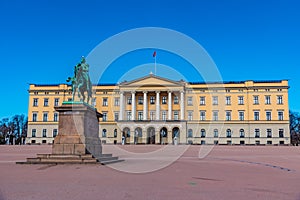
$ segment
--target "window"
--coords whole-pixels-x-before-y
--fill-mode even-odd
[[[102,136],[104,139],[107,135],[107,131],[108,130],[104,129],[102,131]]]
[[[188,111],[188,120],[191,121],[193,120],[193,112],[192,111]]]
[[[266,120],[269,121],[271,120],[271,111],[266,111]]]
[[[218,129],[214,129],[214,137],[217,138],[218,136]]]
[[[193,105],[193,101],[192,97],[188,97],[187,99],[187,103],[189,107],[190,106]]]
[[[119,112],[115,112],[114,115],[114,121],[118,121],[119,119]]]
[[[120,106],[120,98],[114,98],[114,105],[116,106]]]
[[[193,131],[194,130],[190,129],[188,131],[188,136],[189,138],[193,137]]]
[[[283,138],[284,136],[284,129],[279,129],[279,138]]]
[[[42,132],[42,137],[47,137],[47,129],[43,129]]]
[[[255,129],[255,138],[259,138],[260,136],[260,130],[259,129]]]
[[[272,138],[272,130],[271,129],[267,129],[267,136],[268,138]]]
[[[280,94],[278,97],[277,95],[277,104],[283,104],[283,98]]]
[[[174,120],[178,120],[179,118],[179,112],[178,111],[174,111]]]
[[[150,96],[150,104],[155,104],[155,96]]]
[[[231,129],[227,129],[226,132],[226,136],[227,138],[231,138]]]
[[[272,141],[267,141],[267,145],[272,145]]]
[[[162,96],[162,104],[167,104],[167,96]]]
[[[174,96],[174,104],[179,104],[179,100],[178,96]]]
[[[43,114],[43,121],[46,122],[48,121],[48,113],[46,112],[44,113]]]
[[[240,121],[244,121],[244,111],[239,111],[239,119]]]
[[[227,105],[231,105],[231,97],[230,96],[226,96],[226,100],[225,104]]]
[[[58,120],[58,113],[54,113],[53,121],[54,120],[56,123]]]
[[[283,111],[278,111],[278,120],[282,121],[283,119]]]
[[[259,111],[254,111],[254,120],[258,121],[259,119]]]
[[[107,121],[107,112],[103,112],[102,115],[103,113],[102,120],[103,121]]]
[[[213,96],[213,105],[218,105],[218,96]]]
[[[107,98],[103,98],[103,104],[101,105],[105,106],[108,106],[108,99]]]
[[[155,120],[155,112],[154,111],[150,111],[150,120]]]
[[[138,111],[138,120],[143,120],[143,111]]]
[[[230,121],[231,119],[231,111],[226,111],[226,121]]]
[[[238,99],[238,104],[240,105],[244,105],[244,97],[243,96],[239,96]]]
[[[127,111],[127,120],[131,120],[132,117],[131,112],[132,111]]]
[[[259,104],[259,100],[258,96],[253,96],[253,104],[258,105]]]
[[[132,97],[130,96],[131,97],[127,97],[127,104],[130,105],[132,104]]]
[[[202,121],[206,120],[206,111],[200,111],[200,120]]]
[[[218,111],[213,111],[213,119],[214,121],[218,121]]]
[[[37,121],[37,113],[33,113],[32,116],[32,121],[35,122]]]
[[[162,120],[166,120],[167,119],[166,115],[167,117],[167,112],[166,111],[162,111]]]
[[[188,129],[188,136],[189,138],[193,137],[193,130],[192,129]]]
[[[117,129],[114,129],[114,138],[118,137],[117,136]]]
[[[57,129],[53,129],[53,137],[56,137],[58,132],[58,130]]]
[[[265,104],[271,104],[271,97],[272,96],[269,95],[265,96]]]
[[[48,106],[49,102],[49,100],[50,99],[46,98],[44,100],[44,105],[45,107]]]
[[[143,96],[138,96],[138,104],[141,105],[143,104]]]
[[[202,96],[200,98],[200,105],[205,105],[205,98],[206,97]]]
[[[206,133],[205,129],[201,129],[201,138],[205,138],[206,137]]]
[[[244,138],[245,136],[245,134],[244,129],[240,129],[240,138]]]
[[[68,98],[68,101],[71,102],[72,100],[72,98]]]
[[[55,98],[54,101],[54,106],[59,106],[59,98]]]
[[[36,129],[32,129],[32,137],[36,137]]]
[[[36,107],[38,106],[38,98],[34,98],[33,101],[33,106]]]

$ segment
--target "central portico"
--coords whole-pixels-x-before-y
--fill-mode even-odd
[[[150,74],[150,75],[133,81],[127,82],[126,81],[119,84],[119,94],[120,98],[119,113],[117,124],[122,133],[125,138],[125,143],[144,144],[161,144],[185,142],[186,128],[186,123],[184,114],[185,112],[184,96],[185,92],[185,82],[181,81],[173,81]]]

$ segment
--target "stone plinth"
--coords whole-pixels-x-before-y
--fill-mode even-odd
[[[112,154],[102,154],[102,148],[99,136],[99,118],[102,116],[97,110],[86,104],[81,102],[65,102],[60,106],[54,109],[59,112],[59,121],[58,134],[54,140],[54,143],[52,149],[52,154],[39,154],[34,158],[27,158],[27,161],[23,162],[17,162],[17,164],[92,164],[96,163],[107,164],[123,161],[118,159],[118,157],[113,157]]]
[[[101,142],[99,136],[99,118],[102,115],[90,106],[80,102],[64,102],[62,106],[56,107],[55,106],[55,110],[59,112],[59,121],[58,134],[54,140],[54,142],[52,150],[52,154],[57,155],[80,155],[91,154],[96,158],[101,156],[102,151]]]

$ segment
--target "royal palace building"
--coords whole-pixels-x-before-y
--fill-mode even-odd
[[[108,144],[165,144],[203,144],[252,145],[285,145],[290,143],[288,95],[288,80],[268,81],[208,82],[186,82],[182,80],[178,81],[171,80],[150,74],[150,75],[131,81],[127,81],[117,84],[99,84],[93,86],[94,94],[92,104],[103,115],[99,123],[99,136],[102,142]],[[29,91],[28,125],[27,144],[52,143],[58,132],[58,124],[59,116],[54,107],[59,106],[65,101],[72,101],[71,86],[66,84],[46,85],[30,84]]]

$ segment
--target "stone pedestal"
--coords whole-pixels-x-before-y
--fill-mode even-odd
[[[79,102],[64,102],[62,106],[56,107],[55,106],[55,110],[59,112],[59,121],[58,134],[54,140],[54,142],[52,150],[52,154],[57,155],[79,155],[92,154],[95,158],[100,157],[102,151],[101,142],[99,136],[99,118],[102,116],[95,109],[83,103]]]
[[[102,148],[99,136],[99,119],[102,115],[89,105],[81,102],[65,102],[60,106],[54,109],[59,112],[59,121],[58,134],[54,140],[54,143],[52,149],[52,154],[37,154],[37,158],[27,158],[27,162],[17,162],[17,164],[95,164],[93,163],[109,164],[122,161],[117,158],[119,157],[113,157],[112,154],[102,154]]]

